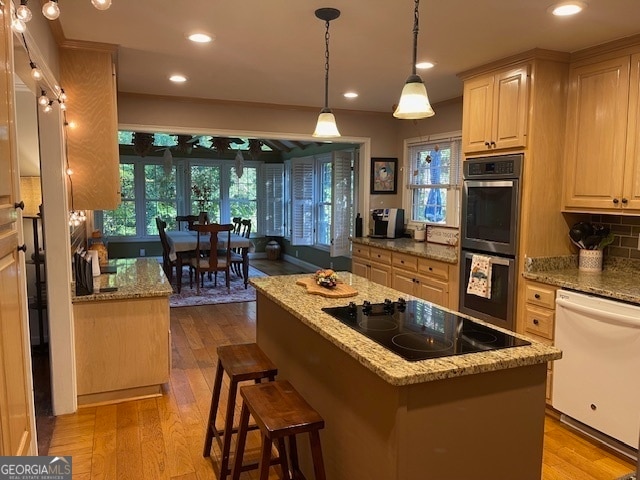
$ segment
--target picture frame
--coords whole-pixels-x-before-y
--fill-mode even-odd
[[[371,177],[370,194],[397,194],[398,163],[398,158],[371,158]]]

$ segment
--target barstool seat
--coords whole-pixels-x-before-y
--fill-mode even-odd
[[[261,448],[259,466],[259,480],[267,480],[270,466],[273,462],[271,456],[274,441],[279,452],[279,462],[282,469],[283,478],[290,479],[304,478],[299,468],[296,438],[298,434],[309,433],[314,471],[316,480],[325,480],[325,472],[323,463],[319,432],[324,426],[324,420],[287,381],[278,380],[273,382],[241,387],[240,393],[243,400],[232,475],[232,480],[239,480],[242,469],[244,449],[249,428],[249,416],[253,416],[261,435]],[[290,465],[288,465],[284,442],[285,438],[289,442]]]
[[[277,373],[277,368],[255,343],[218,346],[217,351],[218,361],[205,440],[203,456],[206,457],[210,456],[213,438],[215,437],[221,451],[221,458],[219,479],[224,480],[231,472],[229,465],[231,438],[233,434],[238,432],[238,429],[233,427],[236,398],[239,383],[245,381],[254,381],[257,385],[263,380],[274,381]],[[225,372],[229,378],[230,384],[223,429],[219,430],[216,426],[217,413],[220,400],[223,377]],[[242,471],[258,468],[258,464],[254,463],[241,466]],[[254,425],[248,429],[255,429],[258,427]]]

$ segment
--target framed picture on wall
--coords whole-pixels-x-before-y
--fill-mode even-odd
[[[371,158],[371,177],[370,194],[397,194],[397,176],[398,158]]]

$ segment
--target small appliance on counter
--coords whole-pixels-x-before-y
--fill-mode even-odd
[[[372,238],[390,238],[390,239],[402,237],[404,230],[404,209],[388,208],[382,209],[372,209],[371,213],[373,221],[373,234],[369,236]]]

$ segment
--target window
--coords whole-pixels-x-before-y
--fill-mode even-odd
[[[329,251],[331,256],[349,255],[350,247],[349,237],[352,226],[354,195],[353,187],[354,182],[353,171],[354,151],[338,151],[313,157],[295,158],[285,164],[285,184],[290,188],[289,197],[285,196],[285,210],[290,217],[290,240],[293,245],[312,245]]]
[[[458,210],[460,190],[460,159],[461,141],[460,137],[439,137],[420,142],[414,141],[407,141],[408,166],[408,187],[411,193],[407,197],[408,208],[411,222],[437,224],[449,226],[458,226]]]
[[[235,169],[228,161],[178,158],[174,158],[168,163],[161,157],[142,157],[122,155],[120,169],[122,200],[120,205],[116,210],[96,212],[96,227],[101,228],[106,236],[113,238],[139,238],[157,236],[155,219],[158,215],[167,221],[167,228],[176,229],[175,218],[177,214],[197,214],[201,211],[207,211],[212,222],[226,222],[235,216],[252,219],[253,231],[259,231],[258,196],[258,175],[260,162],[246,162],[241,179],[236,176]]]

